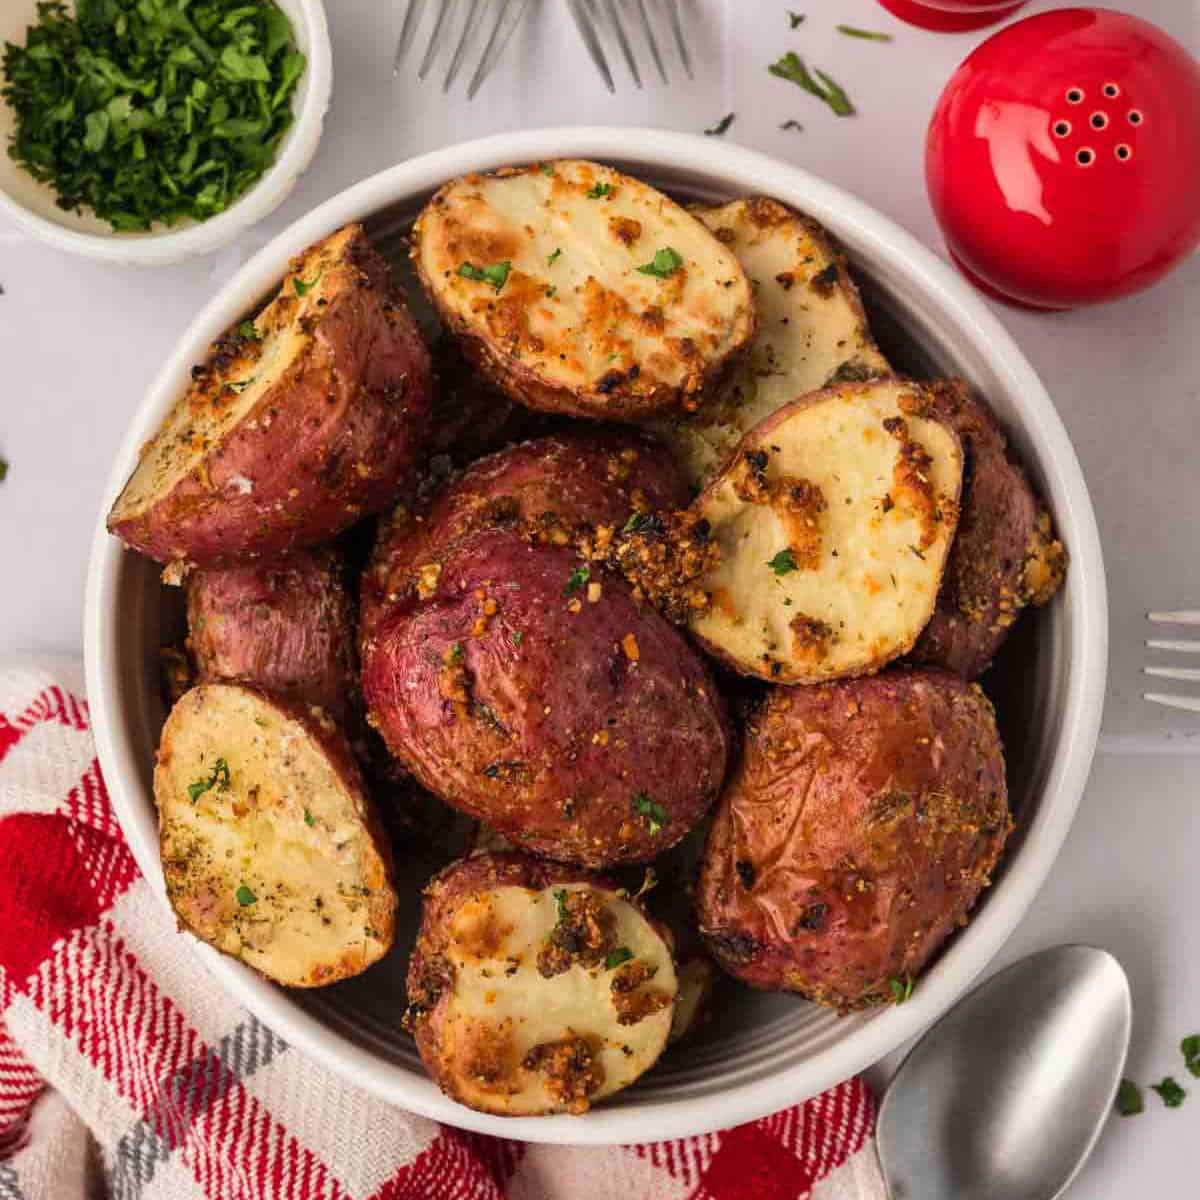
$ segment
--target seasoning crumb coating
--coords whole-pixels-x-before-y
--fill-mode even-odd
[[[719,966],[753,987],[793,991],[843,1012],[896,1000],[891,981],[914,978],[969,913],[991,878],[1011,828],[1002,749],[991,706],[979,688],[947,672],[931,670],[891,671],[878,676],[809,688],[776,688],[747,727],[741,761],[726,790],[709,833],[697,889],[697,911],[701,930]]]
[[[425,1067],[448,1095],[470,1107],[500,1115],[577,1114],[636,1080],[658,1059],[670,1034],[678,985],[668,935],[613,881],[519,853],[483,851],[449,866],[426,889],[420,930],[409,966],[407,1026],[413,1033]]]
[[[964,383],[955,381],[932,385],[928,391],[931,412],[955,429],[964,447],[966,469],[957,536],[950,554],[935,611],[909,657],[915,663],[944,667],[972,680],[986,671],[1025,607],[1048,604],[1063,582],[1069,562],[1068,551],[1055,536],[1050,515],[1009,448],[996,419],[982,400],[972,397]]]

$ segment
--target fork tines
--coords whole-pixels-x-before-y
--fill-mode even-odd
[[[640,89],[643,85],[634,44],[626,27],[618,0],[567,0],[567,6],[593,62],[610,92],[615,92],[615,83],[604,49],[604,34],[613,37],[636,86]],[[636,26],[663,83],[669,82],[666,66],[646,0],[631,0],[636,16]],[[679,0],[657,0],[655,8],[665,8],[668,27],[682,66],[689,78],[693,77],[690,53],[684,35]]]
[[[1142,669],[1146,675],[1181,682],[1200,682],[1200,668],[1192,667],[1147,666]],[[1162,612],[1149,612],[1146,618],[1153,623],[1186,626],[1200,626],[1200,610],[1179,610]],[[1144,699],[1150,702],[1188,711],[1200,713],[1200,697],[1160,693],[1144,693]],[[1172,639],[1146,639],[1147,649],[1188,654],[1200,654],[1200,640]]]
[[[495,16],[490,23],[481,55],[467,88],[468,99],[472,99],[498,60],[528,7],[529,0],[489,0],[485,7]],[[457,0],[435,0],[437,12],[418,70],[418,78],[424,81],[441,49],[452,41]],[[456,79],[476,30],[487,23],[484,0],[467,0],[467,11],[443,81],[442,90],[447,92]],[[393,73],[398,74],[402,62],[415,39],[426,5],[426,0],[408,0],[393,60]]]

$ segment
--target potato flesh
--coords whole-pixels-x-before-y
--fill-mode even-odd
[[[199,937],[283,984],[308,987],[360,972],[389,948],[394,901],[384,866],[365,823],[365,798],[351,789],[305,726],[250,690],[230,685],[203,685],[184,695],[165,725],[154,789],[160,812],[161,852],[169,899],[183,924]],[[228,766],[228,787],[216,781],[192,800],[188,786],[219,779],[218,758]]]
[[[693,632],[741,671],[781,682],[812,682],[873,671],[910,649],[931,615],[955,525],[955,506],[961,486],[962,452],[957,437],[940,423],[903,413],[898,399],[916,386],[887,381],[867,388],[843,388],[819,394],[744,441],[737,460],[697,502],[721,550],[721,564],[703,583],[713,602],[692,623]],[[768,451],[768,476],[816,482],[824,496],[825,508],[816,519],[820,537],[819,562],[780,574],[770,565],[793,541],[776,508],[740,499],[734,483],[743,452],[757,447]],[[931,457],[930,480],[942,517],[934,526],[932,543],[924,545],[927,530],[917,512],[896,495],[894,472],[902,444],[882,426],[886,419],[904,420],[910,437]],[[797,643],[796,621],[818,621],[833,633],[819,654]]]
[[[320,314],[345,281],[340,265],[352,240],[360,234],[352,225],[310,248],[282,281],[278,294],[254,321],[257,340],[247,343],[214,380],[195,385],[175,405],[141,459],[113,508],[110,521],[124,521],[141,513],[190,474],[203,470],[204,461],[228,433],[239,426],[294,364],[299,363],[313,339],[302,330],[302,317]],[[253,490],[254,479],[233,476],[228,485],[236,491]],[[300,297],[294,279],[312,286]]]
[[[560,974],[546,979],[537,970],[537,956],[558,920],[558,891],[591,890],[584,884],[538,890],[508,885],[476,895],[458,908],[452,918],[446,956],[454,967],[455,980],[440,1026],[440,1055],[455,1078],[460,1100],[474,1108],[511,1115],[534,1115],[563,1109],[539,1071],[520,1065],[533,1047],[569,1037],[584,1037],[591,1043],[605,1075],[602,1085],[588,1098],[591,1103],[624,1088],[654,1064],[664,1048],[672,1023],[673,1003],[631,1025],[619,1025],[611,985],[615,972],[602,965],[590,969],[576,963]],[[645,987],[664,990],[674,999],[678,986],[668,946],[636,907],[613,892],[605,892],[606,907],[615,919],[615,945],[628,948],[634,957],[657,968]],[[510,1073],[504,1078],[481,1087],[470,1064],[477,1053],[507,1038]]]
[[[835,281],[824,287],[813,287],[813,278],[838,267],[838,259],[816,224],[771,200],[748,198],[715,207],[696,207],[691,212],[733,251],[751,282],[760,323],[749,354],[718,397],[697,413],[659,424],[655,428],[670,446],[694,486],[703,486],[721,467],[740,439],[754,426],[792,400],[835,382],[839,370],[859,379],[890,374],[890,366],[873,342],[855,288],[839,271]]]
[[[538,168],[460,180],[422,214],[418,224],[417,263],[445,316],[518,353],[521,367],[554,386],[572,391],[594,391],[606,377],[639,367],[632,391],[650,393],[658,385],[689,391],[701,383],[697,370],[722,359],[748,339],[755,325],[749,287],[736,259],[689,214],[653,188],[601,165],[577,161],[561,161]],[[458,274],[464,263],[482,269],[508,261],[512,268],[501,288]],[[668,247],[682,257],[683,265],[664,279],[637,270]],[[682,349],[686,341],[699,350],[699,362]],[[661,309],[661,325],[642,316]],[[607,195],[588,197],[589,190],[610,187]]]

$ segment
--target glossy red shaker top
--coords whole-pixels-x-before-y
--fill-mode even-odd
[[[1003,19],[1021,7],[1028,0],[879,0],[880,4],[899,18],[922,28],[943,32],[954,32],[978,29]]]

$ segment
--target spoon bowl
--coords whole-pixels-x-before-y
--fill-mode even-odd
[[[879,1155],[892,1200],[1050,1200],[1061,1195],[1090,1154],[1113,1104],[1123,1071],[1131,1032],[1132,1008],[1128,981],[1119,963],[1107,951],[1071,944],[1043,951],[1012,965],[975,990],[924,1036],[899,1068],[882,1103],[877,1129]]]

